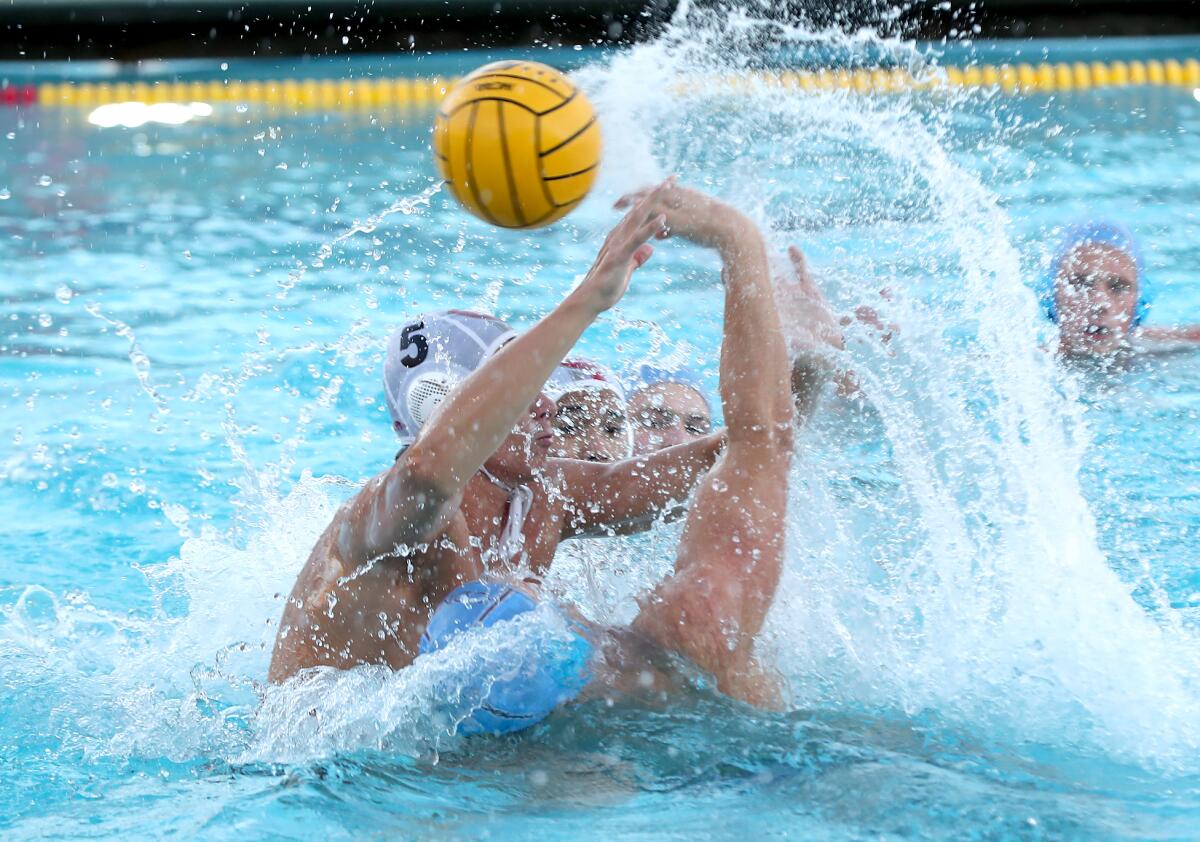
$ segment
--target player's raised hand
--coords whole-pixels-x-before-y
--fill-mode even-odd
[[[631,192],[620,199],[614,206],[619,209],[650,200],[666,220],[666,236],[677,236],[701,246],[717,248],[733,244],[741,233],[753,228],[753,224],[731,205],[697,190],[679,185],[672,177],[656,188]]]
[[[665,236],[666,219],[659,208],[661,194],[669,186],[669,180],[648,191],[635,203],[624,217],[612,230],[603,244],[593,265],[577,291],[599,312],[613,307],[625,293],[634,270],[645,264],[654,251],[648,240]]]
[[[792,357],[803,354],[819,354],[832,349],[839,350],[844,348],[842,331],[830,309],[827,301],[809,271],[804,253],[793,244],[787,251],[792,268],[791,277],[780,278],[776,285],[776,297],[784,330]]]

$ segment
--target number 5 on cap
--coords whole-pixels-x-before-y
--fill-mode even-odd
[[[418,332],[425,328],[424,321],[407,326],[402,330],[400,340],[400,350],[405,351],[412,348],[414,352],[413,356],[406,355],[400,359],[405,368],[413,368],[425,361],[428,355],[429,347],[427,339]]]

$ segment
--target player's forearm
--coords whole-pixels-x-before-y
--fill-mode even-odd
[[[457,494],[496,450],[537,397],[546,380],[599,313],[584,300],[572,295],[532,328],[509,343],[473,373],[440,405],[405,456],[411,472],[419,476],[443,499]]]
[[[723,262],[723,276],[726,289],[724,337],[721,352],[721,396],[727,425],[733,430],[761,432],[768,435],[791,421],[786,347],[775,302],[766,248],[761,234],[753,223],[740,216],[718,248]]]
[[[689,495],[696,484],[716,461],[725,443],[725,431],[719,431],[696,440],[642,456],[607,465],[588,463],[569,463],[565,487],[567,497],[573,501],[564,524],[564,536],[600,534],[631,534],[643,530]]]
[[[633,486],[624,492],[634,503],[635,510],[628,514],[657,513],[674,502],[686,498],[703,475],[713,466],[726,441],[725,432],[721,430],[695,440],[657,451],[650,455],[624,461],[613,468],[626,471],[633,480]]]

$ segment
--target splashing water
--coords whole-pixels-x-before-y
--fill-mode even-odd
[[[1042,350],[1036,303],[1023,282],[1019,256],[1008,240],[1009,220],[977,176],[954,162],[948,147],[953,113],[921,114],[907,98],[867,100],[850,92],[798,97],[783,95],[767,74],[732,91],[697,90],[693,80],[755,66],[759,57],[739,51],[746,33],[763,32],[737,13],[725,19],[684,9],[704,21],[703,37],[671,39],[622,56],[596,75],[607,125],[637,126],[618,141],[655,169],[635,174],[645,180],[673,171],[758,207],[759,219],[770,227],[810,218],[811,197],[841,171],[867,164],[887,177],[834,204],[849,205],[848,222],[867,217],[880,221],[882,243],[865,245],[865,261],[882,261],[893,250],[910,261],[935,255],[945,266],[935,290],[882,303],[878,297],[878,274],[835,270],[831,292],[847,311],[860,302],[881,302],[901,328],[900,339],[888,344],[866,335],[853,336],[854,362],[891,459],[875,477],[841,461],[839,452],[855,448],[861,431],[818,429],[808,439],[792,486],[790,565],[770,627],[771,643],[802,707],[834,705],[916,715],[925,711],[1007,740],[1078,744],[1145,762],[1192,767],[1198,743],[1200,659],[1194,634],[1136,604],[1097,546],[1095,525],[1077,479],[1089,439],[1069,383]],[[897,183],[907,205],[897,219],[879,219],[894,208]],[[802,233],[813,242],[832,233],[819,227]],[[664,104],[662,90],[683,91]]]

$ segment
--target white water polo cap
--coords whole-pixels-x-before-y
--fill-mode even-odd
[[[579,358],[566,358],[554,371],[544,388],[545,393],[556,401],[569,392],[582,391],[611,392],[623,407],[627,400],[624,389],[615,375],[604,367],[590,360]]]
[[[454,388],[516,334],[507,324],[491,316],[462,310],[449,310],[424,314],[414,319],[389,336],[383,377],[385,393],[394,428],[403,442],[410,443],[427,420]]]

